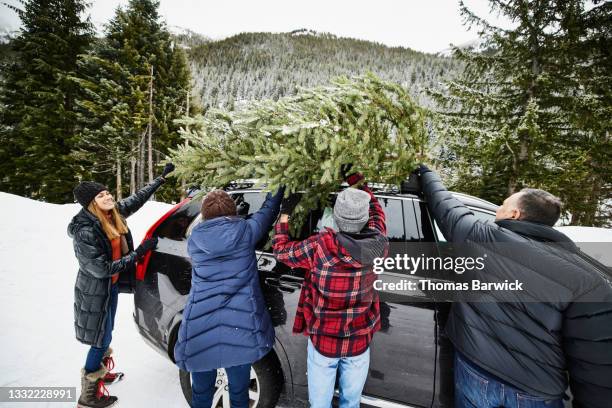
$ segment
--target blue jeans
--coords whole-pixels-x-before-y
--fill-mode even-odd
[[[359,408],[361,395],[368,375],[370,360],[370,349],[359,355],[350,357],[338,358],[329,358],[319,353],[309,338],[307,353],[308,393],[311,408],[331,408],[337,373],[339,371],[339,408]]]
[[[562,399],[551,399],[543,397],[532,396],[497,380],[474,364],[467,361],[465,357],[456,352],[455,357],[454,377],[455,379],[455,408],[563,408],[563,403]]]
[[[243,365],[225,368],[229,387],[230,404],[232,408],[249,408],[249,391],[251,364]],[[217,370],[210,370],[208,371],[191,373],[192,381],[192,408],[211,408],[213,402],[213,398],[216,390],[215,386],[215,382],[217,375]]]
[[[102,362],[103,357],[111,342],[112,338],[112,331],[114,327],[114,324],[118,301],[119,288],[118,284],[112,284],[111,288],[109,304],[109,312],[106,321],[105,330],[102,343],[102,347],[91,347],[88,353],[85,365],[85,372],[90,373],[99,370]]]

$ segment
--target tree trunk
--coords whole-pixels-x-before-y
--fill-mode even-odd
[[[153,167],[152,144],[153,108],[153,80],[154,70],[151,64],[150,71],[149,96],[149,112],[148,135],[148,173],[149,183],[153,182]]]
[[[123,198],[122,195],[122,168],[121,161],[119,156],[119,152],[117,153],[116,166],[116,175],[117,195],[116,193],[117,200],[121,200]]]
[[[508,185],[508,195],[514,194],[520,188],[518,181],[523,174],[525,168],[530,165],[529,160],[531,146],[526,133],[519,132],[518,137],[519,141],[518,152],[514,152],[513,157],[512,171],[509,178]],[[541,74],[541,67],[538,58],[539,48],[537,44],[537,39],[533,33],[531,49],[532,57],[531,65],[532,75],[531,82],[527,91],[527,96],[523,110],[523,114],[526,113],[531,102],[535,96],[536,88],[536,78]]]
[[[134,194],[136,191],[136,159],[134,155],[135,154],[134,143],[132,140],[131,144],[130,165],[130,195]]]
[[[147,129],[141,136],[141,139],[139,145],[139,154],[138,171],[138,175],[137,190],[143,187],[145,183],[145,173],[146,157],[145,157]]]
[[[182,182],[181,183],[181,201],[186,198],[187,194],[187,188],[185,179],[183,178]],[[188,88],[186,98],[186,117],[189,117],[190,113],[190,91]],[[185,140],[185,144],[186,148],[189,145],[188,140]],[[186,132],[190,131],[189,130],[189,126],[187,124],[186,126]]]

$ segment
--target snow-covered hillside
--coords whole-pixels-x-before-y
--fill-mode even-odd
[[[3,310],[0,315],[2,357],[0,361],[0,386],[80,386],[80,369],[84,363],[88,347],[78,343],[74,336],[73,319],[73,289],[77,268],[71,241],[66,233],[67,224],[80,208],[78,204],[56,205],[39,202],[0,192],[0,210],[2,214],[0,225],[0,301]],[[133,299],[131,295],[120,295],[115,329],[113,333],[112,345],[115,350],[116,369],[126,373],[124,380],[109,387],[112,394],[119,396],[121,408],[183,408],[188,406],[183,397],[179,383],[177,368],[143,342],[133,322]],[[149,201],[141,210],[127,220],[136,243],[140,242],[148,227],[172,206]],[[76,403],[0,403],[1,407],[74,407]]]

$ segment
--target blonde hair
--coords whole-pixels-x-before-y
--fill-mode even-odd
[[[107,212],[101,209],[96,204],[94,199],[88,206],[88,210],[99,219],[103,229],[106,234],[108,239],[111,240],[118,238],[123,234],[127,234],[128,229],[124,219],[119,213],[116,207]],[[110,217],[106,214],[110,213]]]

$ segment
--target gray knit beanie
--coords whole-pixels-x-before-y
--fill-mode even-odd
[[[370,195],[364,191],[349,187],[338,194],[333,211],[334,219],[340,231],[352,233],[360,232],[368,221],[369,217],[369,207]]]

